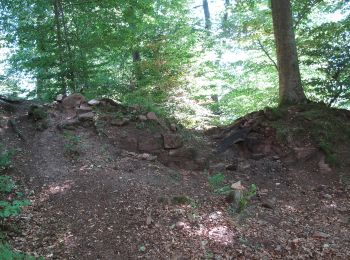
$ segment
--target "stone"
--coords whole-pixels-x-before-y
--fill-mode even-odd
[[[172,123],[170,126],[170,130],[173,132],[176,132],[177,131],[177,127],[176,124]]]
[[[179,148],[183,146],[183,142],[181,136],[174,134],[163,134],[164,148],[167,149],[175,149]]]
[[[232,184],[231,187],[233,190],[244,190],[245,188],[241,183],[241,181],[239,181],[237,182]]]
[[[65,109],[72,109],[78,107],[84,102],[85,102],[85,97],[82,95],[78,93],[74,93],[64,98],[61,103],[62,103],[62,107]]]
[[[95,114],[93,112],[90,112],[86,113],[78,115],[78,120],[81,121],[93,121]]]
[[[314,231],[313,237],[316,238],[321,239],[325,239],[330,237],[331,236],[323,232],[317,231],[315,233]]]
[[[121,119],[115,119],[111,121],[111,125],[113,126],[117,126],[119,127],[127,125],[129,123],[129,119],[125,118]]]
[[[88,101],[88,105],[92,106],[96,106],[100,104],[100,101],[95,99],[91,99],[93,100]]]
[[[226,170],[231,171],[236,171],[238,167],[238,163],[237,162],[233,162],[227,165],[226,166]]]
[[[276,204],[276,200],[274,198],[272,199],[267,199],[263,200],[261,206],[269,209],[274,209]]]
[[[76,112],[78,115],[83,114],[90,112],[92,112],[92,108],[88,106],[81,105],[79,108],[76,108]]]
[[[149,138],[145,138],[139,139],[138,144],[138,150],[144,152],[150,152],[162,149],[161,138],[159,137],[147,137]]]
[[[179,229],[184,229],[185,227],[185,223],[181,221],[178,221],[175,225],[176,228]]]
[[[158,121],[158,118],[154,112],[148,112],[146,116],[148,120]]]
[[[64,98],[65,97],[61,94],[57,95],[57,96],[55,100],[58,102],[62,102]]]
[[[147,119],[147,117],[143,115],[139,115],[139,117],[138,117],[140,121],[146,121]]]
[[[157,156],[146,153],[144,153],[140,155],[139,158],[143,160],[151,161],[155,161],[157,158]]]
[[[209,172],[214,173],[216,173],[225,172],[226,168],[226,164],[224,163],[218,163],[214,165],[210,165],[209,168]]]

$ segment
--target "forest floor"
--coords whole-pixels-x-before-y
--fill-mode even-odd
[[[183,168],[178,165],[164,164],[150,155],[128,150],[115,143],[109,133],[121,131],[124,126],[109,126],[102,135],[92,126],[78,126],[66,131],[58,130],[57,125],[69,115],[49,107],[48,128],[38,132],[35,125],[27,116],[30,102],[15,105],[15,112],[2,112],[2,119],[15,118],[17,132],[21,133],[23,140],[13,130],[3,125],[0,129],[1,142],[17,150],[12,168],[6,172],[21,184],[32,204],[24,209],[20,217],[11,220],[16,229],[8,232],[11,245],[16,249],[49,259],[81,259],[86,260],[109,259],[350,259],[350,230],[349,161],[350,148],[345,146],[341,160],[342,166],[327,168],[322,160],[300,155],[298,160],[284,157],[270,149],[262,156],[255,154],[251,156],[236,155],[234,167],[225,167],[232,155],[227,151],[220,154],[216,152],[218,133],[206,135],[206,152],[211,163],[208,170]],[[247,201],[247,205],[239,213],[232,210],[231,203],[225,197],[214,192],[213,184],[208,179],[220,171],[226,178],[216,185],[230,185],[240,180],[245,187],[257,186],[257,194]],[[224,169],[218,169],[225,163]]]

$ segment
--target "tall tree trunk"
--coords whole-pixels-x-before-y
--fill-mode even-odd
[[[224,24],[227,23],[228,17],[228,8],[230,4],[230,0],[224,0],[225,2],[225,8],[223,20]]]
[[[59,62],[59,74],[58,78],[60,83],[61,91],[62,94],[67,94],[67,86],[65,80],[65,76],[64,59],[63,54],[64,56],[64,51],[61,28],[60,17],[59,0],[53,0],[54,15],[56,31],[56,41],[58,50]]]
[[[276,47],[279,76],[279,91],[280,105],[288,105],[304,103],[307,101],[302,87],[297,52],[294,30],[293,29],[292,13],[290,0],[271,0],[272,15]]]
[[[61,0],[58,0],[58,4],[59,12],[60,14],[63,27],[64,37],[66,48],[67,48],[68,56],[67,61],[68,59],[68,72],[67,76],[70,82],[74,92],[78,91],[77,90],[76,78],[75,74],[74,63],[74,59],[72,50],[71,45],[69,40],[67,23],[66,22],[65,15]]]
[[[209,9],[208,0],[203,0],[203,8],[205,20],[205,29],[210,30],[211,28],[210,12]]]

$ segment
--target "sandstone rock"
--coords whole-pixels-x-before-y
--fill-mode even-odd
[[[157,156],[146,153],[144,153],[140,155],[139,158],[143,160],[151,161],[155,161],[157,158]]]
[[[182,147],[183,143],[181,136],[174,134],[163,134],[164,148],[167,149],[176,149]]]
[[[91,99],[93,100],[88,101],[88,105],[92,106],[96,106],[100,104],[100,101],[95,99]]]
[[[78,108],[76,108],[76,111],[78,115],[83,114],[90,112],[92,112],[92,108],[88,106],[82,105]]]
[[[80,121],[93,121],[95,114],[93,112],[90,112],[86,113],[78,115],[79,122]]]
[[[154,112],[148,112],[146,116],[148,120],[158,121],[158,118]]]
[[[117,126],[119,127],[127,125],[129,123],[129,119],[125,118],[121,119],[114,119],[111,121],[111,125],[113,126]]]
[[[64,121],[56,126],[58,127],[56,128],[61,129],[74,130],[80,123],[78,119],[76,117],[75,119],[71,119]]]
[[[62,105],[64,109],[72,109],[78,107],[84,102],[85,102],[85,97],[82,95],[78,93],[74,93],[66,97],[62,100]]]
[[[219,164],[211,165],[210,164],[209,171],[212,173],[217,173],[224,172],[226,169],[226,164],[224,163],[217,163]]]
[[[323,232],[317,231],[315,233],[314,231],[313,237],[316,238],[321,239],[325,239],[331,236]]]
[[[146,152],[150,152],[162,149],[161,138],[159,137],[147,137],[149,138],[145,138],[139,139],[138,144],[138,150],[141,151]]]
[[[176,228],[180,230],[185,228],[185,223],[181,221],[178,221],[175,225]]]
[[[58,102],[62,102],[64,98],[65,97],[61,94],[57,95],[57,96],[55,100]]]
[[[170,126],[170,130],[173,132],[176,132],[177,131],[177,127],[176,124],[172,123]]]
[[[143,115],[139,115],[139,117],[138,117],[140,121],[146,121],[147,119],[147,117]]]

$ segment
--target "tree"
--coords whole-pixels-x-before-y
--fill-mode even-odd
[[[307,100],[302,86],[295,38],[293,27],[293,20],[290,0],[271,0],[271,5],[275,40],[276,48],[279,77],[279,105],[288,105],[305,103]]]

